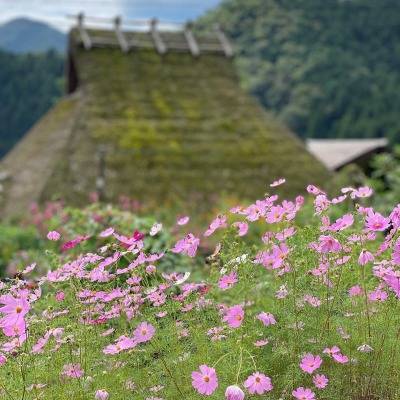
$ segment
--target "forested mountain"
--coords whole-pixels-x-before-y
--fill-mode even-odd
[[[0,51],[0,150],[0,157],[4,155],[23,135],[49,108],[58,98],[62,94],[63,86],[62,82],[64,61],[62,57],[52,50],[46,53],[34,55],[30,54],[24,55],[16,55]]]
[[[221,22],[237,48],[237,62],[244,85],[256,95],[267,108],[273,110],[294,130],[303,137],[373,137],[386,135],[394,141],[400,141],[400,119],[398,113],[400,109],[400,1],[396,0],[224,0],[220,7],[206,15],[201,21],[202,26]]]
[[[66,35],[44,23],[24,18],[18,18],[1,25],[0,26],[0,49],[15,53],[24,53],[28,52],[37,53],[53,49],[58,51],[64,53],[66,45]]]

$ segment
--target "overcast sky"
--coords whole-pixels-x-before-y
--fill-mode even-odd
[[[29,17],[38,20],[45,21],[62,30],[66,30],[71,22],[67,22],[66,15],[71,14],[76,14],[82,11],[91,16],[114,17],[116,15],[121,15],[128,18],[149,18],[156,17],[160,19],[182,22],[189,19],[193,19],[202,14],[208,9],[212,8],[222,0],[0,0],[0,23],[18,17]]]

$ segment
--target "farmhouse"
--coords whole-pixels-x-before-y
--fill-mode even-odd
[[[76,26],[70,33],[66,73],[67,95],[44,116],[0,164],[0,170],[8,176],[3,182],[0,209],[7,217],[25,210],[32,201],[41,202],[53,199],[63,199],[70,204],[79,205],[87,201],[88,193],[98,192],[103,199],[111,201],[123,194],[150,204],[185,202],[206,203],[225,193],[243,199],[253,199],[267,192],[269,182],[282,176],[286,177],[291,194],[301,192],[308,183],[323,184],[330,175],[324,165],[311,154],[297,137],[267,112],[241,88],[235,71],[233,51],[228,40],[220,29],[199,34],[189,25],[174,27],[154,21],[123,22],[118,18],[113,21],[83,19],[81,15]]]

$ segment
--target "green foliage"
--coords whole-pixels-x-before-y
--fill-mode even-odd
[[[27,226],[21,227],[13,225],[4,225],[0,224],[0,277],[4,277],[6,274],[6,268],[11,266],[11,263],[16,262],[19,268],[26,266],[24,265],[20,266],[18,261],[27,257],[27,252],[42,249],[38,233],[33,226]],[[21,252],[25,253],[25,257],[21,253]]]
[[[235,44],[237,51],[237,63],[244,85],[256,95],[267,109],[272,110],[296,132],[303,137],[341,138],[350,137],[375,137],[388,136],[393,142],[400,139],[400,124],[397,114],[400,104],[400,76],[398,72],[400,60],[400,33],[399,27],[400,4],[397,0],[356,0],[348,1],[326,0],[226,0],[217,8],[200,20],[200,26],[210,25],[216,22],[221,23]]]
[[[376,194],[374,197],[374,205],[383,212],[387,213],[391,211],[391,206],[399,202],[400,198],[400,146],[395,146],[393,152],[379,154],[374,157],[371,164],[372,170],[371,178],[365,181],[367,184],[374,188]]]
[[[63,57],[54,51],[49,51],[43,54],[14,55],[0,50],[0,121],[0,157],[4,155],[51,106],[56,102],[63,92]]]

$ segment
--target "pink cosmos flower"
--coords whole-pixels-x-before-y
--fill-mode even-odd
[[[315,400],[315,393],[310,390],[312,389],[302,387],[298,387],[297,389],[292,392],[293,397],[297,399],[298,400]]]
[[[398,275],[394,273],[386,273],[383,278],[385,282],[390,288],[392,290],[393,290],[397,297],[400,298],[400,276],[396,276]]]
[[[55,295],[55,297],[56,301],[60,302],[64,301],[65,297],[65,293],[62,291],[58,291]]]
[[[61,237],[60,233],[56,231],[49,231],[47,235],[47,239],[48,239],[52,241],[58,241]]]
[[[220,278],[218,285],[219,288],[223,290],[226,290],[231,288],[238,282],[237,273],[235,272],[231,272],[230,274],[224,275]]]
[[[379,288],[376,289],[368,294],[368,299],[373,302],[383,302],[387,300],[388,296],[388,294],[384,291]]]
[[[370,262],[374,261],[374,257],[372,253],[368,251],[363,249],[360,254],[358,259],[358,263],[363,266],[369,263]]]
[[[245,396],[244,392],[242,390],[239,386],[235,385],[228,386],[225,392],[225,400],[244,400]]]
[[[91,237],[89,236],[79,236],[74,239],[70,241],[66,242],[61,246],[61,250],[64,251],[66,251],[74,248],[80,243],[89,239]]]
[[[25,268],[22,272],[23,275],[25,275],[31,272],[35,269],[37,265],[36,263],[33,263],[31,264]]]
[[[189,222],[190,218],[189,216],[184,216],[179,218],[178,217],[177,224],[177,225],[181,226],[185,225]]]
[[[352,192],[350,195],[352,199],[359,198],[364,198],[369,197],[373,194],[373,190],[369,187],[365,186],[366,187],[360,187]]]
[[[254,342],[254,345],[257,347],[263,347],[269,343],[269,340],[267,339],[261,339]]]
[[[0,313],[5,314],[0,320],[0,326],[3,330],[3,333],[7,336],[19,336],[24,333],[26,328],[24,316],[28,313],[30,309],[30,305],[28,299],[28,295],[27,291],[20,291],[18,294],[19,297],[15,297],[9,294],[0,296],[0,304],[4,305],[0,308]]]
[[[211,236],[216,230],[220,228],[224,228],[227,226],[226,221],[227,221],[227,217],[224,215],[219,215],[212,221],[209,227],[204,234],[205,237]]]
[[[248,231],[249,227],[247,223],[245,222],[236,222],[232,225],[238,229],[238,236],[241,237],[246,235]]]
[[[337,232],[337,231],[341,231],[351,226],[354,222],[354,218],[352,214],[345,214],[329,227],[329,230]]]
[[[0,353],[0,366],[5,364],[7,361],[6,355],[5,357],[4,355]]]
[[[328,385],[329,379],[324,375],[316,374],[313,378],[313,382],[315,386],[319,389],[323,389]]]
[[[324,354],[328,354],[330,356],[337,362],[341,364],[344,364],[348,362],[349,361],[348,357],[342,354],[340,349],[338,346],[334,346],[331,348],[325,348],[323,351]]]
[[[342,247],[340,243],[334,237],[327,235],[321,235],[319,238],[319,250],[321,253],[338,252],[342,249]]]
[[[99,234],[99,237],[105,238],[110,236],[114,234],[114,228],[110,227],[103,231]]]
[[[174,253],[179,253],[186,254],[190,257],[195,257],[197,250],[198,247],[200,243],[200,239],[196,238],[193,234],[189,233],[185,238],[178,241],[175,245],[171,250]]]
[[[218,385],[218,380],[215,369],[207,366],[208,365],[200,365],[199,371],[195,371],[191,373],[192,379],[192,384],[193,388],[197,390],[198,393],[209,396],[217,389]]]
[[[152,339],[155,333],[155,329],[154,326],[146,322],[141,322],[134,331],[133,336],[134,340],[138,343],[142,343],[147,342]]]
[[[322,360],[320,356],[314,356],[313,354],[309,353],[302,358],[302,359],[300,363],[300,368],[305,372],[311,374],[322,365]]]
[[[133,339],[129,337],[124,336],[120,336],[117,340],[115,344],[113,344],[106,346],[103,350],[103,354],[114,355],[119,353],[122,351],[131,349],[137,346],[137,342]]]
[[[248,390],[250,394],[263,394],[272,390],[273,386],[270,378],[267,376],[259,372],[255,372],[247,378],[248,379],[244,382],[244,386]]]
[[[227,310],[227,311],[222,321],[227,322],[227,324],[232,328],[238,328],[242,325],[244,318],[244,311],[241,305],[236,305],[231,307]]]
[[[257,319],[258,319],[266,326],[275,325],[276,323],[275,317],[270,313],[262,312],[257,315]]]
[[[271,182],[270,187],[276,187],[281,185],[285,183],[286,181],[287,180],[283,178],[279,178],[281,179],[275,180],[272,184]]]
[[[372,210],[369,210],[366,219],[366,228],[371,231],[382,231],[386,230],[389,226],[390,222],[389,218],[384,217],[379,213]]]
[[[63,376],[71,378],[76,378],[74,379],[81,378],[84,374],[84,372],[80,365],[81,364],[66,364],[65,366],[64,364],[63,370],[61,374]]]
[[[313,185],[308,185],[307,188],[307,192],[314,195],[323,194],[325,193],[320,189],[317,187]]]
[[[109,394],[106,390],[102,389],[100,389],[96,391],[95,395],[95,399],[98,400],[108,400],[109,398]]]
[[[363,290],[360,285],[355,285],[350,288],[348,292],[350,297],[361,296],[363,292]]]

